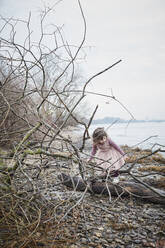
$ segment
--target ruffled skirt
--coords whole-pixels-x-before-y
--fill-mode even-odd
[[[117,150],[112,147],[110,147],[110,148],[106,150],[107,149],[103,150],[99,149],[95,155],[96,159],[95,160],[98,167],[97,172],[97,174],[101,174],[107,172],[107,173],[111,173],[113,171],[119,170],[124,164],[125,163],[124,156],[120,154]]]

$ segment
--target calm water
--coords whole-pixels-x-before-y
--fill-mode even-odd
[[[118,144],[119,145],[125,145],[139,147],[143,149],[149,148],[150,149],[156,143],[160,144],[165,146],[165,122],[146,122],[144,123],[129,123],[131,124],[126,123],[112,124],[114,125],[109,124],[101,125],[91,125],[90,129],[89,130],[90,134],[92,134],[93,130],[98,127],[104,127],[107,132],[114,142]],[[158,149],[158,146],[154,147]]]

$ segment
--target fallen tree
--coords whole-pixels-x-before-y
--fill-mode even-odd
[[[112,182],[107,181],[103,182],[95,181],[96,182],[88,181],[87,183],[80,178],[81,177],[75,177],[77,176],[72,177],[63,173],[59,176],[59,178],[65,186],[72,188],[77,191],[85,191],[86,189],[91,193],[104,195],[111,196],[115,196],[119,197],[126,196],[132,196],[143,200],[146,201],[159,204],[165,204],[165,192],[161,190],[155,189],[157,190],[153,190],[150,188],[146,187],[143,185],[139,183],[134,182],[122,181],[121,182],[117,184],[113,184]]]

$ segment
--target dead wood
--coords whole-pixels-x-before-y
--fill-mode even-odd
[[[97,182],[88,181],[88,185],[90,186],[88,190],[88,192],[93,192],[94,194],[98,194],[107,195],[111,194],[111,196],[129,196],[131,195],[139,199],[143,199],[145,201],[154,203],[158,204],[162,204],[165,205],[165,192],[157,189],[158,194],[150,189],[139,183],[131,182],[127,182],[123,181],[117,184],[114,184],[110,182],[101,182],[97,181]],[[59,178],[66,187],[72,188],[77,191],[85,191],[87,184],[79,177],[72,177],[63,173],[59,176]]]

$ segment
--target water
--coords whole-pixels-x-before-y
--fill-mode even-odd
[[[154,147],[156,149],[161,145],[165,146],[165,122],[146,122],[142,123],[116,123],[112,125],[111,124],[91,125],[90,130],[89,128],[90,135],[91,135],[94,129],[98,127],[104,127],[110,137],[116,144],[121,145],[125,145],[138,147],[144,149],[150,149]]]

